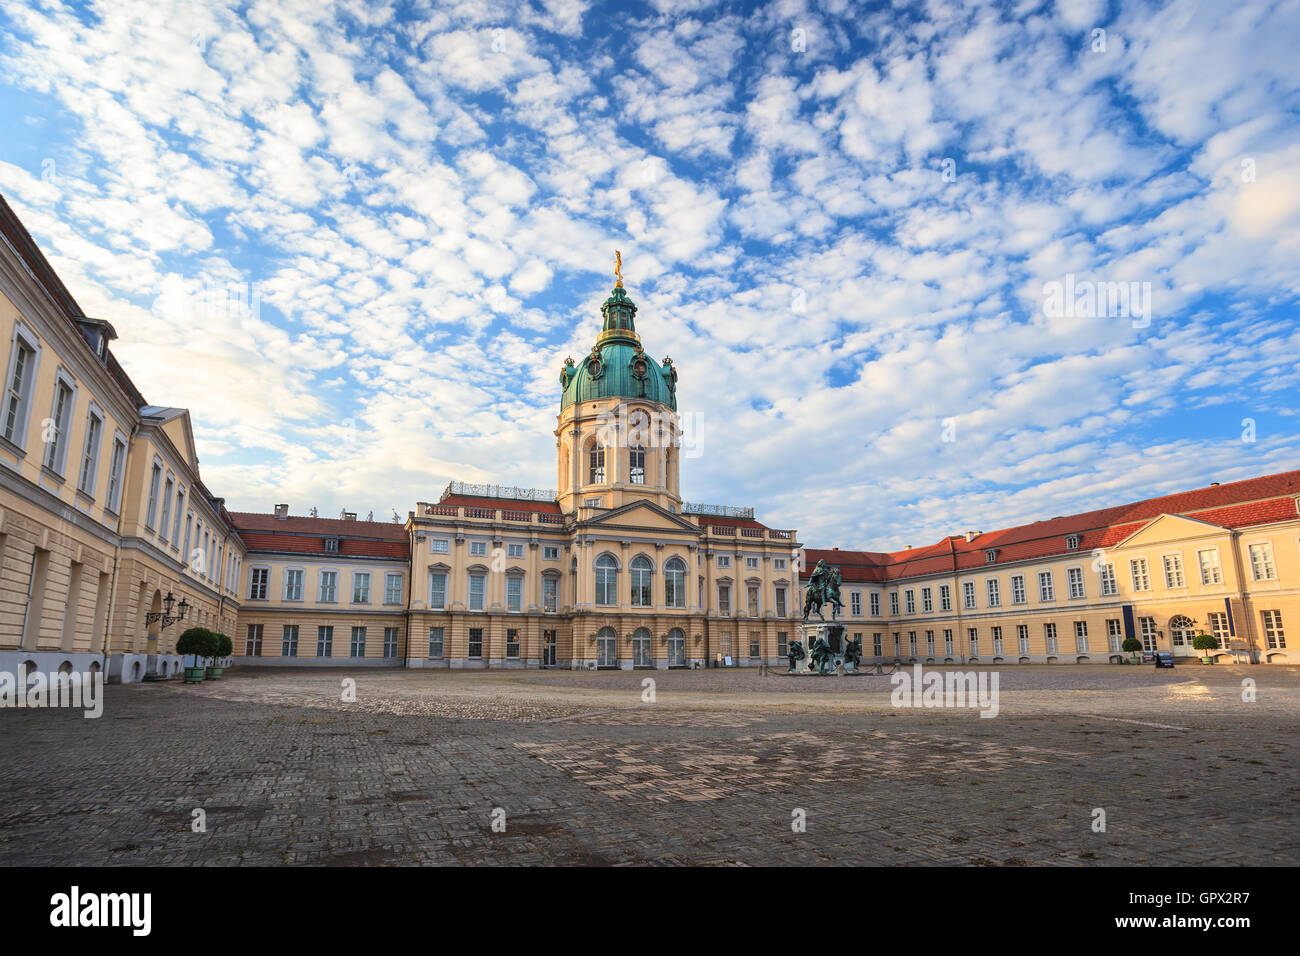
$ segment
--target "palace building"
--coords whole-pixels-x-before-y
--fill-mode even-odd
[[[843,623],[862,640],[865,660],[963,664],[1104,663],[1122,660],[1124,639],[1190,658],[1198,630],[1221,637],[1220,660],[1295,664],[1285,633],[1300,613],[1300,471],[1261,477],[997,531],[954,534],[930,546],[891,553],[803,549],[793,530],[765,525],[747,508],[692,504],[682,497],[677,367],[645,352],[621,274],[601,309],[603,324],[588,355],[566,361],[559,373],[555,488],[543,490],[450,482],[435,501],[418,502],[404,523],[291,515],[285,503],[269,514],[232,511],[203,484],[188,411],[148,404],[112,355],[113,325],[84,313],[0,196],[0,333],[8,347],[0,412],[0,671],[102,671],[116,681],[170,678],[179,671],[175,639],[187,626],[203,625],[231,636],[239,663],[427,668],[656,668],[782,664],[790,640],[801,637],[802,580],[820,558],[842,569]]]

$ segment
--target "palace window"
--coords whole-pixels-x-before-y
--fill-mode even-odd
[[[1249,550],[1254,581],[1265,581],[1274,580],[1276,576],[1271,545],[1267,543],[1251,544]]]
[[[946,612],[952,610],[950,585],[939,585],[940,605],[940,610]]]
[[[31,394],[35,377],[36,355],[35,345],[28,342],[23,330],[16,330],[7,390],[5,396],[5,408],[3,438],[21,447],[24,443],[30,412]]]
[[[1281,613],[1277,610],[1266,610],[1261,612],[1261,616],[1267,648],[1271,650],[1286,648]]]
[[[1058,653],[1057,640],[1057,628],[1055,622],[1049,622],[1045,624],[1045,632],[1046,650],[1049,655],[1055,655]]]
[[[1069,595],[1070,599],[1080,599],[1085,597],[1085,588],[1082,568],[1076,567],[1067,569],[1067,580]]]
[[[1069,535],[1066,540],[1066,548],[1071,551],[1079,549],[1080,540],[1079,536],[1075,535]]]
[[[759,557],[745,557],[745,566],[746,570],[759,570]]]
[[[165,540],[171,521],[173,491],[175,483],[174,475],[168,473],[164,487],[162,502],[161,520],[159,526],[159,535]]]
[[[430,572],[430,587],[429,608],[438,610],[445,609],[447,594],[447,574],[442,572]]]
[[[1110,653],[1120,653],[1122,650],[1122,624],[1120,619],[1107,619],[1107,626],[1108,647]]]
[[[928,658],[933,658],[935,654],[935,634],[933,630],[926,630],[926,654]]]
[[[481,573],[471,573],[468,578],[469,590],[469,611],[483,611],[485,604],[485,588],[486,576]]]
[[[894,591],[889,593],[890,603],[890,610],[891,616],[898,616],[899,612],[899,597],[898,592]]]
[[[1109,596],[1115,596],[1118,592],[1115,571],[1113,563],[1103,564],[1099,573],[1101,595],[1104,597]]]
[[[653,607],[652,591],[653,567],[649,559],[642,555],[633,559],[630,565],[631,597],[631,605],[638,607]]]
[[[630,466],[629,471],[630,482],[634,484],[645,484],[646,480],[645,457],[645,449],[633,448],[629,452],[629,462]]]
[[[1028,625],[1017,625],[1017,634],[1019,650],[1020,654],[1026,656],[1029,654],[1029,629]]]
[[[430,552],[436,554],[449,554],[450,550],[450,543],[449,539],[443,538],[430,538]]]
[[[47,470],[63,475],[66,456],[66,443],[69,420],[72,413],[73,399],[73,389],[61,378],[56,384],[55,398],[51,418],[51,425],[45,463]]]
[[[115,436],[110,460],[108,498],[105,506],[115,514],[119,513],[121,504],[122,485],[127,447],[126,443],[122,438]]]
[[[318,626],[318,636],[316,656],[326,658],[332,657],[332,648],[333,626]]]
[[[267,600],[269,574],[269,568],[251,568],[249,600]]]
[[[605,449],[598,444],[592,447],[589,453],[589,484],[604,484],[606,479],[605,460]]]
[[[963,601],[963,605],[965,609],[973,609],[977,608],[975,587],[974,583],[968,581],[962,583]]]
[[[249,624],[247,630],[245,656],[252,657],[256,657],[261,656],[264,626],[261,624]]]
[[[517,613],[522,610],[522,592],[523,578],[517,575],[513,575],[506,578],[506,595],[507,611]]]
[[[873,654],[875,657],[879,657],[883,656],[882,639],[882,634],[879,632],[874,632],[872,640],[873,642]]]
[[[1040,601],[1045,602],[1054,601],[1054,584],[1052,572],[1048,571],[1044,571],[1038,573],[1038,578],[1040,594]]]
[[[686,594],[685,593],[687,566],[680,558],[673,557],[665,564],[665,598],[666,606],[672,608],[686,608]]]
[[[516,558],[521,559],[524,557],[524,546],[521,544],[507,544],[507,557],[514,559]]]
[[[894,655],[897,657],[901,657],[901,647],[900,632],[893,632]]]
[[[556,612],[558,599],[558,578],[548,576],[542,579],[543,603],[543,611],[550,613]]]
[[[904,592],[904,604],[906,613],[910,615],[916,613],[915,596],[914,590],[907,588]]]
[[[284,601],[301,601],[303,597],[303,585],[304,571],[300,569],[286,569],[284,585]]]
[[[750,617],[756,617],[760,614],[759,605],[759,589],[757,585],[747,585],[747,612]]]
[[[509,659],[518,659],[520,656],[520,648],[519,633],[518,629],[507,629],[506,634],[506,657]]]
[[[719,569],[731,569],[731,557],[726,555],[718,555],[716,559],[716,567]]]
[[[298,625],[285,625],[282,629],[282,657],[296,657],[298,653],[298,649],[299,629]]]
[[[851,614],[854,616],[861,616],[861,596],[860,592],[852,592],[850,596],[851,598]]]
[[[351,637],[350,656],[356,658],[364,658],[366,655],[366,628],[363,626],[354,626],[351,630]]]
[[[357,604],[370,604],[370,573],[366,571],[353,572],[353,586],[352,603]]]
[[[978,630],[975,628],[968,628],[969,657],[977,657],[979,653],[978,646]]]
[[[870,616],[878,618],[880,615],[880,595],[877,593],[870,593],[869,598]]]
[[[1002,626],[992,626],[993,650],[994,656],[1001,656],[1003,653],[1003,647]]]
[[[559,546],[543,546],[543,560],[559,560]]]
[[[1074,625],[1076,640],[1076,652],[1082,654],[1088,653],[1088,638],[1087,625],[1086,621],[1075,621]]]
[[[383,656],[390,659],[397,657],[399,628],[395,627],[384,627],[384,635]]]
[[[784,631],[777,631],[777,657],[786,657],[788,650],[788,632]],[[861,635],[854,635],[859,637]]]
[[[921,588],[922,606],[923,613],[929,613],[933,611],[932,588],[928,587]]]
[[[917,636],[915,631],[909,631],[909,656],[913,658],[917,657]]]
[[[428,644],[428,657],[434,659],[441,659],[444,655],[444,628],[440,626],[434,627],[429,627]]]
[[[786,588],[778,585],[775,589],[775,612],[778,617],[784,618],[787,614],[787,605]]]
[[[1222,584],[1222,577],[1219,555],[1217,548],[1198,551],[1198,559],[1200,570],[1202,585]]]
[[[1181,557],[1177,554],[1163,555],[1163,562],[1166,584],[1166,588],[1181,588],[1185,585]]]
[[[987,603],[989,607],[1000,607],[1000,593],[999,580],[995,578],[986,579]]]
[[[400,604],[402,602],[403,582],[402,573],[390,572],[385,574],[385,594],[384,603],[390,605]]]
[[[145,525],[148,530],[153,531],[156,527],[156,523],[163,469],[161,463],[155,462],[152,467],[148,502]]]
[[[487,556],[487,543],[483,541],[472,541],[470,544],[470,556]]]
[[[725,615],[730,613],[730,585],[725,583],[718,584],[718,599],[719,613]]]
[[[483,628],[476,627],[469,628],[468,637],[468,642],[467,657],[474,659],[481,659],[483,655]]]
[[[607,554],[602,554],[595,562],[595,577],[596,593],[595,604],[603,606],[613,606],[617,604],[617,563],[613,557]]]
[[[1025,580],[1023,575],[1014,575],[1010,578],[1013,605],[1023,605],[1027,603]]]
[[[1154,617],[1143,617],[1139,619],[1139,626],[1140,638],[1143,646],[1143,650],[1149,652],[1157,650],[1157,643],[1158,633]]]
[[[86,433],[78,485],[79,491],[93,498],[99,459],[103,421],[103,417],[92,408],[88,413]]]
[[[783,558],[773,558],[773,566],[775,570],[787,570],[787,559]]]
[[[1134,592],[1145,592],[1150,590],[1150,583],[1147,562],[1145,558],[1135,558],[1130,560],[1130,568]]]
[[[184,512],[185,496],[185,490],[182,488],[178,488],[176,497],[175,508],[171,538],[171,546],[174,550],[178,550],[180,546],[181,526],[182,516]]]
[[[321,570],[319,574],[319,593],[318,602],[323,603],[334,603],[337,599],[337,571],[331,571]]]
[[[1210,612],[1207,617],[1210,628],[1210,633],[1219,640],[1220,648],[1227,649],[1231,638],[1226,612]]]
[[[339,539],[334,537],[324,538],[324,548],[327,553],[338,553],[340,544]]]

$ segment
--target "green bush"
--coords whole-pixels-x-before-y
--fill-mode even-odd
[[[221,633],[217,633],[213,635],[215,642],[215,649],[212,655],[217,658],[225,658],[231,656],[233,652],[233,644],[231,638]]]
[[[1140,652],[1142,649],[1142,643],[1136,638],[1131,637],[1124,640],[1122,648],[1125,652],[1134,653]]]
[[[198,627],[191,627],[181,634],[177,641],[176,647],[177,653],[185,656],[192,655],[197,655],[200,661],[214,655],[216,647],[216,635],[206,628]]]
[[[1193,648],[1202,651],[1212,651],[1220,649],[1220,643],[1217,637],[1203,632],[1195,635],[1193,639]]]

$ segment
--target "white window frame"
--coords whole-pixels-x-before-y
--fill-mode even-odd
[[[66,465],[71,426],[75,413],[78,389],[75,379],[63,368],[59,366],[56,375],[49,419],[52,423],[55,436],[48,446],[42,458],[42,466],[48,471],[62,478],[66,478]],[[59,398],[63,390],[67,391],[67,399],[61,411],[59,409]]]
[[[19,319],[15,324],[11,344],[10,355],[4,382],[4,402],[0,414],[0,436],[7,430],[11,410],[14,417],[14,431],[4,439],[25,453],[35,386],[42,350],[39,337]],[[31,353],[31,361],[25,364],[24,379],[20,384],[21,393],[17,395],[11,390],[20,347]],[[11,405],[16,405],[17,409],[11,409]]]
[[[1086,588],[1082,566],[1076,566],[1067,568],[1067,592],[1070,600],[1078,600],[1086,598]]]
[[[338,604],[338,584],[339,570],[335,568],[319,568],[317,574],[317,604]],[[332,575],[332,582],[330,586],[331,596],[327,598],[325,588],[325,575]]]
[[[270,567],[266,565],[254,565],[249,567],[249,588],[247,592],[249,601],[269,601],[269,575]],[[257,592],[259,572],[261,573],[260,596]]]
[[[1223,584],[1222,568],[1219,549],[1217,548],[1200,549],[1197,553],[1201,582],[1202,586],[1211,586]],[[1211,558],[1211,562],[1207,563],[1206,558],[1207,554]]]
[[[104,435],[105,415],[98,405],[92,401],[88,407],[77,490],[84,495],[93,500],[96,486]],[[96,436],[96,422],[98,426],[98,436]]]
[[[1166,589],[1182,589],[1187,585],[1180,552],[1162,554],[1162,567],[1164,572]]]
[[[287,602],[300,603],[304,601],[305,587],[305,567],[285,567],[283,574],[282,586],[283,600]],[[298,574],[297,597],[291,595],[290,575]]]
[[[109,472],[109,482],[105,506],[108,511],[115,515],[120,514],[123,491],[123,483],[125,476],[125,468],[129,445],[127,438],[120,430],[115,429],[113,439],[113,447],[110,453]]]

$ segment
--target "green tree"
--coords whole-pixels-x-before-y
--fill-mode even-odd
[[[1137,638],[1133,637],[1126,638],[1121,646],[1123,650],[1133,655],[1134,661],[1136,661],[1136,656],[1142,649],[1142,644]]]

